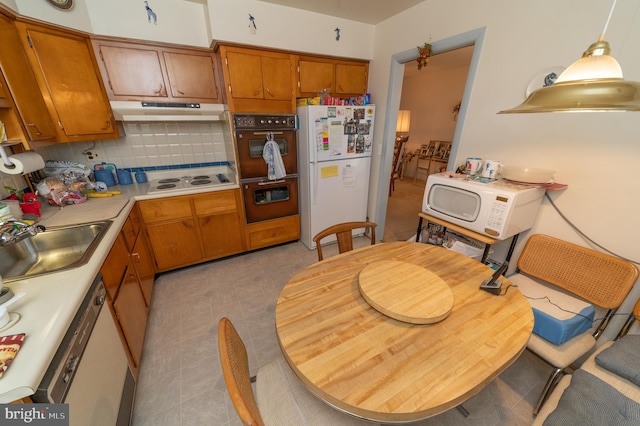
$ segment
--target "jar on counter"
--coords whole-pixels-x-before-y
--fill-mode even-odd
[[[147,176],[145,172],[143,171],[137,171],[135,174],[135,179],[137,183],[146,183],[147,181]]]

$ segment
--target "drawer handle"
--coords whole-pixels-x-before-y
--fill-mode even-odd
[[[27,126],[33,128],[36,134],[38,135],[42,135],[42,133],[35,124],[31,123],[27,123]]]

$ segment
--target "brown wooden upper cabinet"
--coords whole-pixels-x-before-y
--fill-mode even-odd
[[[7,133],[10,137],[18,137],[27,141],[54,141],[57,135],[55,126],[48,111],[36,79],[23,48],[13,20],[0,14],[0,40],[2,40],[0,48],[0,71],[6,80],[4,107],[11,108],[16,115],[17,128],[7,128]],[[5,125],[9,126],[7,119],[3,118]]]
[[[229,110],[233,112],[252,112],[295,113],[295,78],[293,56],[287,53],[233,46],[219,45],[219,51],[223,66],[224,78]]]
[[[334,58],[307,56],[297,56],[297,62],[298,80],[296,97],[311,97],[316,96],[320,91],[328,89],[330,94],[337,97],[354,96],[366,93],[368,82],[368,61],[343,60]]]
[[[97,66],[94,56],[90,40],[87,34],[55,26],[42,24],[25,19],[19,18],[15,24],[29,63],[37,81],[39,88],[52,120],[56,123],[57,141],[65,142],[118,138],[119,134]]]
[[[223,103],[222,93],[219,89],[218,61],[216,55],[209,49],[191,48],[122,41],[111,39],[93,38],[92,41],[97,54],[100,68],[106,86],[109,99],[121,101],[180,102]]]

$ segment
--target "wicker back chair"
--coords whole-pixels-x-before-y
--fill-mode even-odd
[[[323,255],[321,245],[321,240],[331,235],[335,234],[337,238],[339,253],[341,253],[353,250],[352,235],[353,230],[361,228],[365,228],[365,233],[370,232],[371,245],[375,245],[375,229],[378,224],[371,222],[347,222],[328,227],[314,236],[313,240],[316,244],[319,261],[323,260]]]
[[[561,345],[555,345],[533,333],[528,344],[529,349],[554,367],[534,410],[536,414],[559,379],[564,370],[594,347],[598,338],[617,309],[622,303],[638,278],[638,270],[635,265],[619,258],[542,234],[535,234],[529,238],[517,263],[519,272],[557,287],[598,307],[609,310],[592,335],[586,332],[572,338]]]
[[[264,426],[253,392],[251,383],[252,381],[249,370],[248,358],[245,345],[231,322],[228,318],[223,318],[219,321],[218,330],[218,341],[220,357],[220,361],[225,382],[232,402],[240,419],[245,426]]]

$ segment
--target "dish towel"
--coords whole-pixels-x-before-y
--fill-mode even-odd
[[[273,133],[269,133],[263,151],[263,158],[268,166],[268,179],[273,180],[280,179],[286,176],[286,172],[278,144],[273,140]]]

